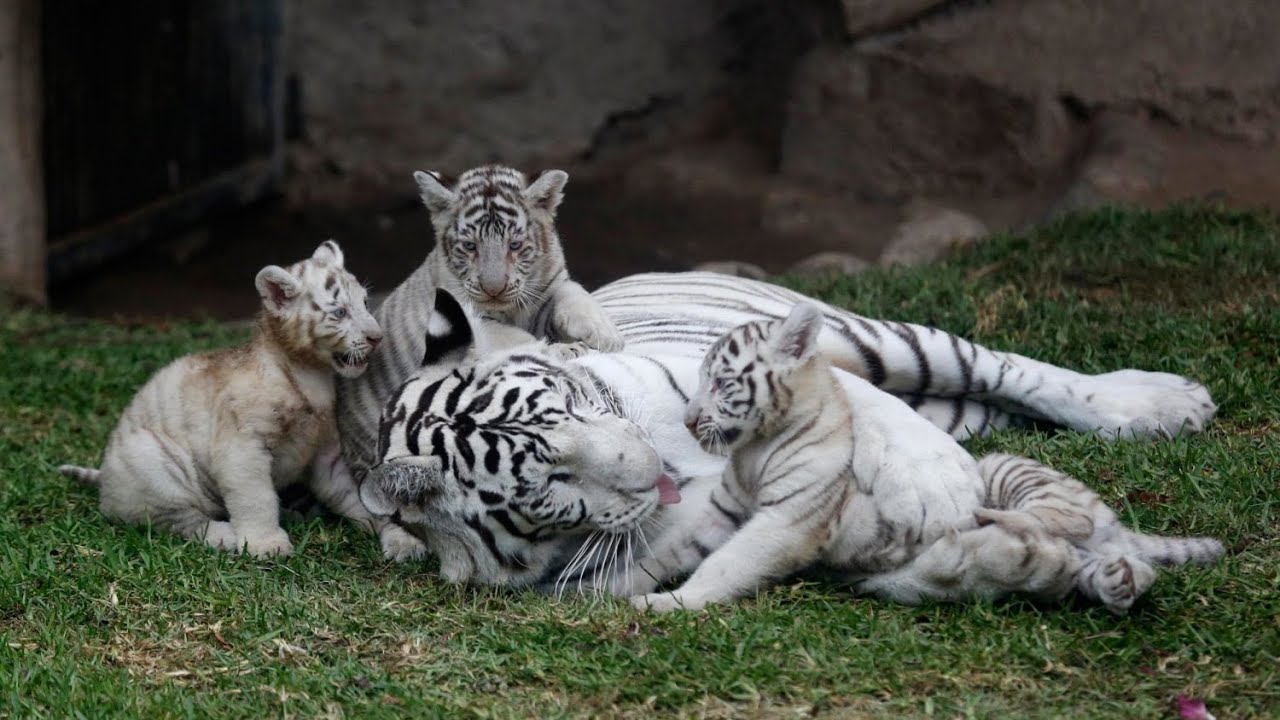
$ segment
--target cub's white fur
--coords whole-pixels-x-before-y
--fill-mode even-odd
[[[255,281],[264,305],[252,340],[243,346],[182,357],[160,370],[140,389],[122,415],[106,446],[100,470],[62,465],[62,473],[100,486],[100,507],[106,515],[131,523],[148,522],[223,550],[246,550],[255,556],[288,555],[294,547],[280,525],[277,490],[297,480],[309,467],[311,490],[332,509],[383,534],[384,547],[416,542],[404,530],[372,517],[359,501],[356,486],[340,456],[334,416],[334,373],[353,378],[363,372],[383,333],[366,307],[365,289],[343,267],[343,254],[336,243],[327,240],[309,258],[286,269],[271,265],[260,270]]]
[[[783,321],[746,323],[730,332],[707,351],[697,392],[688,404],[684,422],[706,450],[729,449],[729,460],[700,517],[663,534],[636,571],[613,581],[612,590],[649,592],[659,583],[697,567],[679,590],[636,597],[636,605],[660,610],[695,609],[751,594],[779,579],[818,565],[837,571],[860,591],[907,603],[1023,593],[1042,600],[1058,600],[1074,587],[1121,613],[1155,580],[1148,560],[1169,564],[1216,559],[1222,547],[1213,540],[1160,538],[1132,533],[1081,483],[1025,458],[994,456],[979,466],[950,436],[896,399],[857,377],[838,373],[816,352],[824,317],[817,306],[802,303]]]

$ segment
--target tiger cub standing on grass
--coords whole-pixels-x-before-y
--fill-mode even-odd
[[[612,590],[647,593],[632,600],[639,607],[661,610],[694,609],[748,595],[782,578],[819,565],[834,570],[861,592],[905,603],[1024,594],[1040,600],[1059,600],[1073,588],[1122,614],[1155,580],[1151,565],[1214,561],[1223,551],[1217,540],[1155,537],[1126,530],[1096,495],[1079,482],[1028,459],[998,454],[977,462],[948,435],[898,399],[847,373],[836,375],[816,351],[824,317],[814,304],[799,304],[783,321],[746,322],[712,345],[702,364],[698,391],[688,404],[684,422],[705,449],[727,451],[730,460],[701,517],[681,519],[682,531],[668,530],[631,575],[613,581]],[[673,593],[651,593],[653,587],[691,569],[694,573]]]
[[[583,346],[603,351],[621,350],[625,341],[595,299],[569,277],[554,219],[569,175],[559,170],[547,171],[529,183],[521,172],[504,166],[483,166],[463,173],[452,188],[445,185],[435,173],[414,172],[420,196],[431,216],[437,242],[422,265],[387,297],[375,313],[388,339],[363,377],[338,382],[338,420],[344,455],[359,481],[377,461],[377,429],[383,404],[404,381],[431,358],[426,356],[426,338],[435,290],[440,287],[471,308],[471,314],[484,323],[484,335],[495,348],[520,344],[538,338],[565,343],[560,349],[573,355]]]
[[[384,335],[366,306],[366,291],[343,266],[343,253],[334,241],[326,241],[307,259],[285,269],[274,265],[261,269],[255,280],[264,305],[251,341],[243,346],[185,356],[160,369],[138,392],[123,413],[105,448],[100,470],[68,465],[59,468],[62,473],[100,487],[100,507],[107,516],[131,523],[150,523],[222,550],[246,550],[254,556],[289,555],[294,547],[279,522],[278,490],[294,482],[309,466],[311,490],[331,509],[380,533],[384,547],[418,543],[402,529],[370,515],[358,498],[357,488],[340,456],[334,413],[334,373],[349,378],[363,374],[370,355]]]

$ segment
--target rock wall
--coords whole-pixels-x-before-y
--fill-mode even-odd
[[[426,166],[450,172],[498,159],[531,169],[554,165],[570,167],[578,183],[594,174],[619,180],[609,203],[657,196],[689,213],[730,213],[760,230],[758,246],[777,245],[788,252],[849,251],[872,260],[889,244],[910,245],[912,257],[930,258],[912,228],[929,227],[951,247],[981,228],[1000,229],[1036,222],[1062,210],[1118,201],[1156,206],[1187,198],[1208,197],[1242,205],[1280,207],[1280,3],[1275,0],[820,0],[549,0],[545,2],[390,0],[286,0],[288,59],[297,87],[303,140],[291,152],[294,198],[342,204],[404,191],[410,170]],[[711,260],[717,252],[692,238],[672,251]],[[778,271],[796,259],[739,257]],[[885,261],[904,262],[905,253],[888,252]]]

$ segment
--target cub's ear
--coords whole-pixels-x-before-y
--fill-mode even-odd
[[[361,501],[370,512],[379,516],[393,516],[405,506],[426,506],[444,491],[444,479],[441,460],[434,456],[406,456],[382,463],[370,469],[369,473],[360,486],[359,495]]]
[[[436,289],[433,312],[428,324],[425,340],[425,351],[422,360],[422,366],[432,366],[445,363],[461,363],[465,355],[475,345],[475,337],[471,323],[464,310],[455,297],[445,289]]]
[[[256,275],[255,285],[263,301],[264,306],[270,311],[277,313],[283,311],[300,292],[301,288],[300,284],[294,276],[279,266],[272,265],[264,268]]]
[[[523,197],[531,206],[545,211],[553,215],[563,199],[563,189],[568,179],[568,174],[561,170],[550,170],[543,173],[522,192]]]
[[[778,358],[787,364],[798,365],[806,362],[816,354],[819,334],[823,326],[824,319],[821,310],[813,303],[802,303],[795,305],[771,339],[771,345]]]
[[[443,184],[438,173],[427,171],[414,171],[413,176],[418,188],[421,199],[428,210],[433,216],[448,210],[456,199],[456,194]]]
[[[338,245],[334,240],[330,239],[320,244],[312,255],[312,260],[321,265],[334,265],[339,268],[344,268],[344,256],[342,251]]]

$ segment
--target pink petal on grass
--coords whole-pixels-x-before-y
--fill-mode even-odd
[[[1178,713],[1181,720],[1216,720],[1215,716],[1208,712],[1205,702],[1201,699],[1191,698],[1180,694],[1177,698]]]

